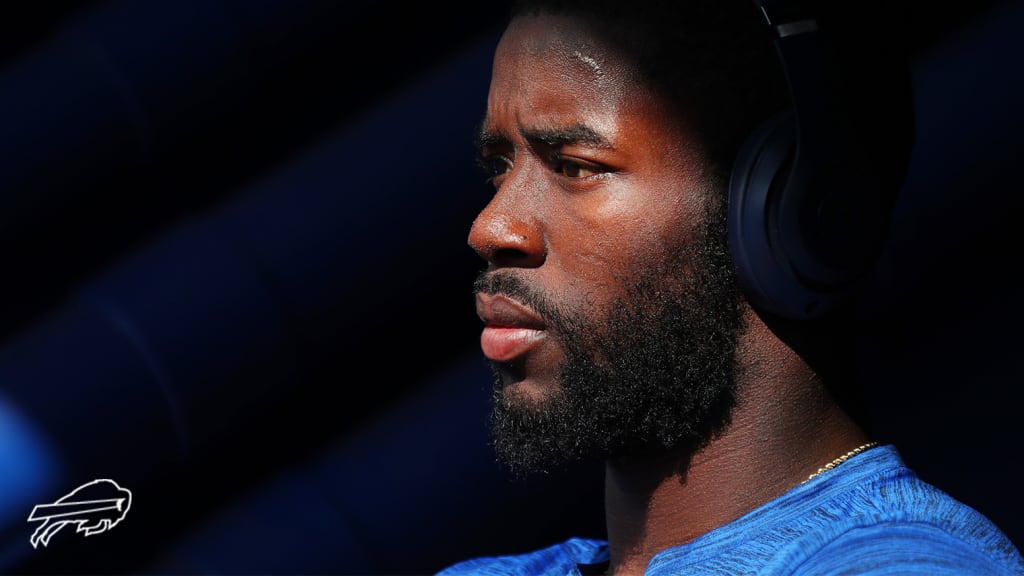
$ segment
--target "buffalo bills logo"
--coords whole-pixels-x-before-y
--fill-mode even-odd
[[[98,534],[111,529],[123,519],[130,507],[132,496],[131,492],[110,479],[97,479],[82,485],[53,503],[36,505],[29,516],[28,521],[42,521],[29,539],[35,549],[41,544],[45,547],[56,533],[69,524],[77,525],[76,532],[80,532],[87,536]]]

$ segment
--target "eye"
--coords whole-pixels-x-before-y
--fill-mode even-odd
[[[555,158],[553,163],[555,171],[568,178],[575,179],[581,179],[596,175],[605,171],[599,167],[592,164],[564,158]]]
[[[495,179],[509,172],[512,166],[511,160],[507,157],[499,154],[500,155],[482,156],[478,157],[477,164],[484,173],[488,182],[494,183]]]

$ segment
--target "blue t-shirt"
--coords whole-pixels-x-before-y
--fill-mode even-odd
[[[709,532],[687,544],[662,551],[651,559],[646,576],[736,575],[741,574],[801,576],[848,575],[899,575],[956,576],[1024,575],[1024,558],[1006,535],[985,516],[917,477],[903,462],[894,446],[881,446],[859,454],[730,523]],[[577,538],[526,554],[470,559],[441,570],[437,576],[492,575],[571,576],[602,573],[609,560],[606,541]]]

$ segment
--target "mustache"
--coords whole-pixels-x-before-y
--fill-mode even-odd
[[[474,294],[481,293],[492,295],[502,295],[515,300],[529,307],[547,321],[558,323],[562,318],[553,302],[539,291],[535,289],[520,277],[506,271],[490,271],[484,270],[478,274],[473,284]]]

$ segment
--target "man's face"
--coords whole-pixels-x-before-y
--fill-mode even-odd
[[[667,101],[645,88],[624,57],[578,22],[566,17],[522,17],[511,23],[497,48],[481,142],[481,157],[492,176],[496,194],[473,223],[468,242],[489,264],[476,283],[478,312],[485,324],[480,343],[496,374],[493,429],[497,449],[511,466],[522,471],[541,470],[586,456],[615,457],[650,448],[665,449],[700,440],[722,424],[732,400],[732,370],[739,315],[737,292],[726,252],[720,207],[708,189],[699,150],[691,143],[686,126]]]

